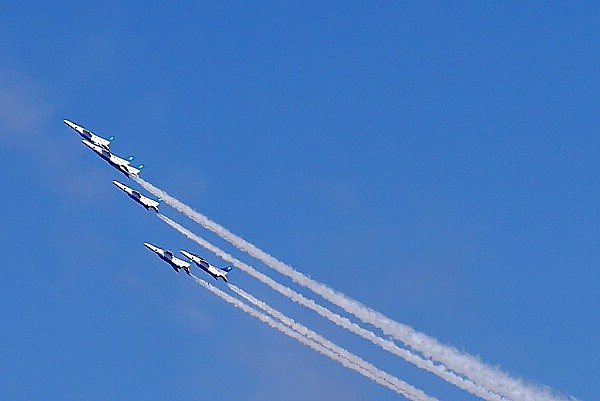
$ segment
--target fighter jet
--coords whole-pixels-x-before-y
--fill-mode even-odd
[[[196,264],[200,268],[212,276],[217,280],[220,278],[227,282],[228,282],[227,273],[232,270],[232,266],[227,266],[222,268],[218,268],[212,265],[202,258],[198,256],[188,252],[184,250],[181,250],[181,254]]]
[[[96,135],[82,127],[70,121],[65,119],[64,123],[74,130],[82,137],[86,140],[95,145],[103,148],[108,151],[110,147],[111,141],[115,138],[112,136],[107,139],[101,137]]]
[[[122,190],[131,198],[143,206],[148,210],[152,209],[156,212],[159,213],[158,207],[160,203],[161,199],[157,201],[140,194],[138,191],[132,189],[121,183],[117,181],[113,180],[112,183],[116,186]]]
[[[123,159],[113,154],[109,151],[102,147],[94,144],[86,140],[82,140],[82,143],[88,147],[111,165],[121,172],[129,178],[131,178],[132,175],[138,177],[141,169],[143,168],[143,164],[136,167],[131,166],[130,162],[133,160],[133,156],[126,159]]]
[[[190,270],[190,264],[182,260],[175,257],[172,252],[168,250],[164,250],[158,247],[144,241],[144,245],[149,249],[155,253],[164,261],[171,265],[172,268],[178,273],[180,269],[184,269],[188,275],[191,275]]]

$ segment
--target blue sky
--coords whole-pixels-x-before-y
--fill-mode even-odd
[[[599,224],[599,6],[592,2],[527,3],[365,2],[252,3],[220,2],[215,4],[110,2],[92,4],[22,1],[0,6],[0,183],[3,194],[0,235],[4,261],[0,276],[0,399],[123,400],[138,399],[245,400],[394,400],[400,397],[302,346],[214,298],[183,275],[177,275],[141,245],[145,240],[174,250],[188,248],[218,265],[221,261],[199,249],[122,195],[109,181],[125,178],[92,154],[61,121],[66,117],[105,137],[116,136],[112,149],[121,156],[133,155],[146,166],[143,177],[301,271],[400,321],[525,379],[586,400],[598,399],[597,373],[600,369]],[[281,298],[242,273],[231,272],[232,281],[370,361],[442,400],[470,400],[474,398],[346,333]],[[245,257],[165,206],[162,212],[238,256]]]

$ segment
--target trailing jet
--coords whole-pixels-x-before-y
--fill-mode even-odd
[[[103,148],[108,151],[110,150],[111,141],[115,138],[112,135],[110,138],[106,139],[96,135],[82,127],[70,121],[65,119],[64,123],[74,130],[82,137],[86,140],[95,145]]]
[[[149,249],[155,253],[164,261],[171,265],[171,266],[177,273],[181,269],[185,270],[188,275],[191,275],[190,270],[190,264],[182,260],[175,257],[172,252],[168,250],[164,250],[158,247],[148,243],[144,242],[144,245]]]
[[[94,144],[86,140],[82,140],[82,143],[88,147],[111,165],[127,176],[130,179],[132,175],[138,177],[141,169],[143,168],[143,164],[136,167],[131,166],[130,162],[133,160],[133,156],[126,159],[123,159],[113,154],[109,151],[104,148]]]
[[[132,189],[121,183],[117,181],[113,180],[112,183],[116,186],[122,190],[131,198],[143,206],[148,210],[152,209],[156,212],[159,213],[158,207],[160,203],[161,199],[157,201],[140,194],[138,191]]]
[[[232,270],[232,266],[227,266],[222,268],[218,268],[212,265],[202,258],[198,256],[188,252],[184,250],[181,250],[181,254],[182,254],[187,258],[192,261],[200,268],[215,278],[215,280],[222,279],[226,282],[228,282],[227,273]]]

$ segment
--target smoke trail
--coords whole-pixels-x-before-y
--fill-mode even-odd
[[[243,262],[235,258],[162,214],[158,214],[158,217],[170,226],[188,238],[227,262],[233,265],[293,301],[312,310],[337,325],[346,329],[371,342],[394,355],[398,356],[420,368],[435,374],[444,380],[472,394],[489,401],[506,401],[506,399],[477,385],[469,380],[461,377],[450,371],[444,365],[436,365],[430,360],[425,359],[405,349],[399,347],[391,341],[387,340],[339,315],[312,300],[277,282]]]
[[[254,309],[240,300],[235,298],[216,287],[192,274],[191,276],[197,283],[225,301],[248,314],[273,328],[274,328],[305,345],[339,363],[343,366],[353,370],[359,373],[373,381],[413,401],[440,401],[435,398],[427,395],[422,391],[408,384],[396,379],[402,386],[397,385],[392,381],[388,381],[387,374],[378,375],[373,372],[380,372],[375,368],[371,370],[367,363],[363,364],[354,362],[339,354],[306,337],[302,334],[293,330],[289,327]]]
[[[414,392],[414,387],[399,379],[387,373],[380,370],[374,366],[355,355],[333,343],[305,326],[288,317],[282,313],[238,287],[228,283],[229,288],[249,303],[260,309],[290,328],[333,352],[340,355],[359,366],[363,367],[377,375],[383,377],[389,382],[405,391],[410,391]]]
[[[567,398],[545,389],[538,388],[511,377],[498,369],[488,366],[477,358],[462,352],[453,347],[443,345],[436,339],[419,332],[407,325],[399,323],[351,298],[324,285],[304,275],[243,239],[151,184],[137,177],[132,178],[151,193],[160,197],[168,204],[205,228],[215,233],[236,247],[280,273],[290,278],[295,282],[307,288],[361,320],[378,328],[386,334],[402,342],[414,350],[422,353],[427,357],[444,364],[454,371],[465,376],[475,383],[510,399],[522,401],[552,401],[567,400]]]

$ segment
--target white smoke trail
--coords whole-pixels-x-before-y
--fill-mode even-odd
[[[380,370],[371,364],[365,361],[341,347],[333,343],[317,333],[311,330],[280,312],[257,298],[238,287],[232,284],[228,284],[229,288],[249,303],[260,309],[298,333],[352,362],[381,377],[406,392],[413,392],[417,389],[401,380],[387,373]]]
[[[243,239],[234,234],[225,228],[149,183],[134,176],[135,181],[151,193],[161,198],[171,206],[205,228],[215,233],[239,249],[247,253],[271,268],[284,275],[353,315],[365,323],[371,324],[416,351],[422,353],[427,357],[442,363],[454,371],[465,376],[475,383],[489,390],[516,401],[553,401],[568,400],[564,396],[556,394],[552,390],[538,388],[511,377],[500,370],[487,365],[475,357],[460,351],[455,348],[441,344],[438,340],[417,331],[407,325],[399,323],[351,298],[324,285],[304,275]]]
[[[183,235],[227,262],[233,265],[293,301],[312,310],[337,325],[379,346],[383,349],[413,364],[417,367],[435,374],[444,380],[483,399],[490,401],[506,401],[506,398],[502,397],[479,386],[467,379],[463,378],[448,370],[442,365],[436,365],[430,360],[425,359],[405,349],[399,347],[391,341],[387,340],[339,315],[312,300],[277,282],[243,262],[235,258],[162,214],[157,214],[160,219]]]
[[[324,355],[346,367],[359,373],[371,380],[413,401],[440,401],[435,398],[427,395],[422,391],[412,386],[397,379],[394,382],[394,377],[382,372],[366,363],[362,363],[360,358],[351,360],[343,356],[283,324],[276,321],[263,313],[256,310],[240,300],[235,298],[216,287],[192,274],[191,276],[197,283],[225,301],[248,314],[273,328],[274,328],[314,350]]]

